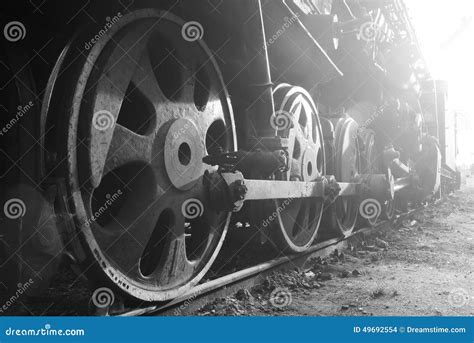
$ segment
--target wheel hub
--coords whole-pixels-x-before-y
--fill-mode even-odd
[[[303,181],[314,181],[318,176],[322,176],[318,173],[317,158],[317,151],[311,146],[309,146],[305,151],[303,157],[302,162],[302,173]]]
[[[172,122],[165,139],[164,152],[165,163],[167,174],[174,187],[184,191],[191,189],[203,174],[203,169],[202,156],[205,156],[205,149],[201,138],[206,134],[200,131],[195,124],[190,120],[182,118]]]

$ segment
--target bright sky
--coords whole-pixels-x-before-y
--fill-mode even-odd
[[[449,103],[450,109],[465,112],[465,121],[461,126],[458,163],[474,163],[474,117],[473,113],[474,95],[473,89],[474,77],[474,0],[404,0],[409,9],[418,38],[429,67],[435,78],[448,80],[449,86]]]

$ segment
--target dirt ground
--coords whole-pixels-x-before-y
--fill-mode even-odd
[[[463,316],[474,315],[474,181],[443,201],[429,206],[405,220],[397,227],[387,227],[373,233],[352,240],[344,251],[338,252],[327,258],[312,261],[308,269],[272,274],[261,284],[249,290],[239,290],[234,296],[219,299],[197,310],[196,315],[274,315],[297,316],[370,316]]]

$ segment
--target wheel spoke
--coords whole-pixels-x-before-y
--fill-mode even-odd
[[[149,24],[141,25],[135,30],[129,32],[117,43],[108,43],[113,45],[111,54],[104,67],[104,71],[98,76],[96,85],[93,89],[93,103],[90,133],[91,138],[90,145],[91,151],[97,151],[102,157],[104,152],[107,152],[114,132],[113,127],[117,120],[127,90],[134,73],[138,66],[138,62],[146,46],[147,40],[147,31]],[[97,187],[100,182],[104,168],[105,158],[95,160],[91,172],[91,182],[93,187]],[[124,50],[124,47],[132,46],[131,50]]]
[[[169,99],[165,95],[161,89],[155,76],[154,70],[155,66],[151,62],[149,53],[144,53],[141,58],[139,64],[141,66],[137,68],[135,74],[133,75],[132,82],[149,101],[154,105],[156,112],[160,114],[160,120],[166,121],[171,118],[162,116],[167,114],[166,108],[172,105]]]
[[[153,212],[159,215],[160,219],[156,215],[157,221],[153,234],[147,234],[148,240],[143,242],[149,247],[151,243],[153,249],[160,247],[159,253],[149,252],[155,255],[155,261],[151,261],[152,265],[148,267],[148,275],[160,280],[158,283],[163,285],[172,284],[180,281],[189,276],[193,271],[193,264],[187,255],[186,227],[192,225],[197,226],[193,229],[199,229],[198,222],[201,221],[205,226],[209,226],[210,222],[202,211],[197,220],[186,220],[185,213],[183,207],[188,200],[192,200],[203,206],[201,210],[205,211],[204,202],[198,199],[202,193],[202,183],[198,183],[198,185],[185,194],[173,188],[171,188],[156,201]],[[161,221],[164,212],[169,220]],[[144,236],[142,231],[139,235]]]
[[[298,218],[298,215],[300,211],[301,200],[297,199],[294,199],[290,205],[285,207],[285,208],[281,213],[282,220],[285,222],[285,229],[288,235],[288,236],[292,237],[293,235],[293,230],[295,225]]]
[[[304,106],[307,124],[306,125],[305,136],[311,143],[315,142],[315,138],[313,134],[313,130],[315,129],[315,125],[316,125],[314,122],[315,114],[309,103],[306,102],[302,105]]]
[[[173,228],[173,235],[167,244],[166,255],[163,259],[164,262],[163,269],[159,271],[161,272],[158,283],[164,285],[173,284],[178,282],[183,279],[187,278],[192,268],[186,257],[185,239],[184,232],[184,220],[176,223],[176,225],[183,226],[182,234],[178,235],[176,231],[177,227]]]
[[[298,215],[297,219],[295,222],[296,229],[296,233],[294,236],[295,241],[299,241],[307,239],[307,232],[312,230],[309,226],[308,228],[309,221],[308,210],[309,210],[307,200],[305,199],[301,201],[301,206]]]
[[[291,113],[293,117],[293,122],[295,127],[300,127],[301,129],[299,122],[301,114],[301,112],[303,108],[303,106],[301,102],[300,102],[298,103],[297,103],[296,107]]]
[[[104,171],[99,174],[105,175],[109,172],[130,162],[149,162],[153,159],[152,152],[152,147],[153,139],[149,137],[136,134],[135,133],[120,125],[116,125],[111,143],[108,152],[99,151],[92,155],[91,153],[92,161],[98,169],[101,165],[100,161],[104,160],[106,155],[106,161]]]
[[[174,57],[182,68],[182,87],[180,90],[183,102],[192,104],[195,100],[195,93],[196,87],[202,87],[206,88],[208,86],[200,76],[206,73],[209,67],[210,60],[201,58],[197,51],[201,50],[197,42],[192,44],[187,44],[178,46]]]
[[[147,208],[143,208],[142,204],[130,201],[126,204],[127,210],[131,213],[142,213],[139,217],[135,218],[124,213],[122,213],[115,217],[105,228],[95,224],[95,236],[109,258],[113,262],[128,273],[138,275],[138,264],[150,236],[152,232],[159,214],[153,204]]]
[[[222,106],[221,101],[216,94],[211,96],[206,105],[203,111],[195,111],[197,119],[196,122],[199,125],[204,129],[208,128],[214,121],[220,119],[224,120],[225,119],[222,115],[223,111],[223,107]]]
[[[193,104],[196,97],[194,97],[196,84],[196,63],[193,59],[189,59],[184,61],[183,70],[183,82],[181,91],[182,93],[182,98],[183,102]]]

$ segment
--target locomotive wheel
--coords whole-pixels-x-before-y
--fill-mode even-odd
[[[361,172],[360,148],[357,137],[357,133],[359,128],[358,124],[350,117],[346,117],[338,120],[335,126],[335,147],[336,151],[333,162],[333,172],[338,182],[354,182]],[[359,203],[358,196],[352,196],[348,197],[339,197],[334,201],[336,228],[340,234],[349,234],[354,229],[357,220]]]
[[[0,91],[0,127],[3,131],[0,137],[0,205],[2,210],[0,214],[0,299],[9,299],[18,289],[20,284],[29,284],[27,295],[38,295],[45,291],[56,274],[61,258],[62,246],[52,208],[55,191],[49,192],[44,173],[43,145],[39,122],[38,80],[33,72],[30,52],[33,48],[30,41],[23,43],[10,43],[5,39],[0,44],[0,77],[2,84]],[[16,305],[9,309],[13,313],[23,306]],[[29,279],[34,279],[34,283],[30,283]]]
[[[441,154],[438,141],[434,137],[426,135],[422,140],[422,150],[417,159],[415,167],[420,179],[419,191],[416,197],[418,201],[424,200],[434,195],[439,190],[441,182]]]
[[[393,179],[390,168],[384,168],[382,165],[381,156],[377,149],[375,139],[375,132],[370,129],[365,129],[361,132],[360,137],[362,142],[363,150],[362,154],[363,168],[363,174],[372,174],[385,173],[388,179]],[[364,219],[369,225],[374,226],[379,218],[382,219],[393,220],[394,212],[393,200],[387,200],[380,204],[381,206],[381,213],[374,218]]]
[[[359,136],[362,143],[363,150],[361,154],[362,165],[363,173],[368,174],[374,174],[378,173],[377,162],[378,157],[377,152],[375,145],[375,134],[373,130],[369,129],[365,129],[361,131]],[[361,216],[359,218],[362,224],[368,224],[371,226],[375,225],[380,214],[374,217],[371,216],[366,219]]]
[[[289,139],[288,155],[290,159],[289,170],[283,173],[277,173],[276,179],[280,180],[303,181],[315,181],[325,173],[325,162],[323,137],[317,109],[311,97],[304,89],[283,84],[274,89],[275,109],[275,120],[278,121],[278,116],[284,122],[292,123],[290,127],[277,128],[276,135]],[[277,223],[272,228],[271,232],[277,243],[282,250],[290,252],[301,252],[306,250],[313,242],[316,237],[322,216],[323,210],[323,200],[311,199],[287,199],[274,201],[274,209],[277,216]]]
[[[390,200],[387,200],[381,204],[381,219],[385,219],[386,220],[391,221],[394,219],[395,215],[395,208],[394,199]],[[392,173],[390,168],[386,168],[385,173],[387,177],[388,178],[392,181],[394,181]]]
[[[151,9],[140,9],[125,15],[109,29],[91,49],[78,56],[77,50],[81,50],[87,35],[75,38],[61,60],[61,72],[53,90],[51,111],[64,114],[58,117],[60,131],[66,134],[58,144],[61,149],[59,158],[65,160],[63,175],[66,179],[80,242],[86,257],[83,263],[85,270],[91,269],[104,280],[114,284],[127,294],[146,301],[161,301],[174,298],[185,292],[202,278],[213,262],[222,244],[229,224],[230,214],[213,212],[206,200],[202,179],[205,170],[214,171],[218,168],[202,164],[202,158],[219,147],[226,151],[234,151],[236,147],[234,121],[229,99],[219,69],[210,51],[202,40],[185,37],[184,21],[168,12]]]

